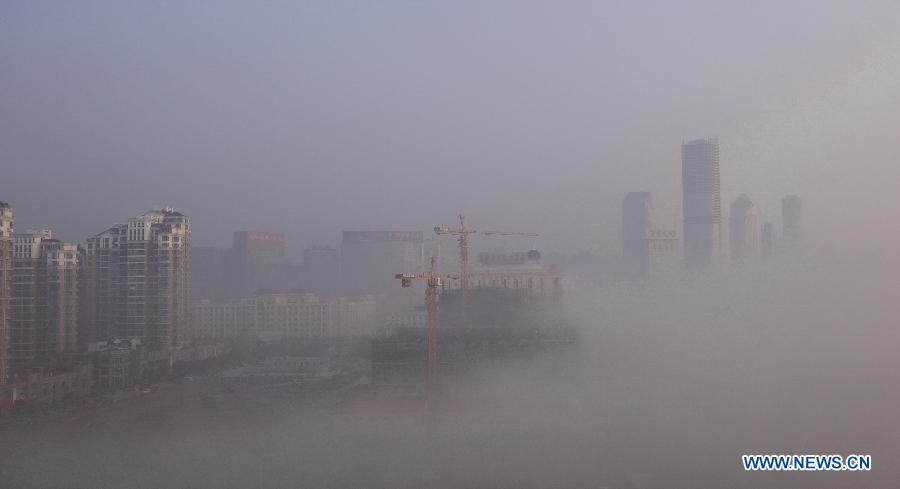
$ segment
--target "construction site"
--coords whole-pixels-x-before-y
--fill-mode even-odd
[[[542,266],[538,250],[480,253],[475,267],[470,266],[469,238],[474,235],[487,236],[537,236],[537,233],[472,229],[466,227],[464,215],[459,215],[458,227],[435,227],[437,236],[454,236],[458,247],[459,271],[442,274],[436,270],[437,259],[432,256],[430,271],[420,274],[398,273],[399,287],[410,287],[419,282],[425,285],[424,307],[427,319],[424,327],[412,325],[393,328],[372,342],[372,380],[376,387],[388,392],[397,389],[408,397],[424,399],[431,408],[438,407],[434,400],[452,398],[454,383],[476,377],[489,366],[569,349],[578,343],[578,330],[563,317],[564,277],[553,268]]]

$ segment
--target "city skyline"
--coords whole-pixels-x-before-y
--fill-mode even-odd
[[[894,488],[900,477],[898,370],[900,231],[888,218],[900,205],[896,134],[900,133],[900,2],[781,1],[575,2],[246,1],[151,2],[3,0],[0,4],[0,364],[0,488],[458,488],[654,489],[724,487],[771,489]]]
[[[195,237],[198,245],[226,245],[236,229],[281,229],[297,252],[312,244],[337,244],[342,229],[431,228],[435,217],[464,211],[488,226],[499,221],[521,229],[533,215],[549,248],[572,253],[585,236],[599,253],[619,250],[620,236],[603,232],[619,225],[618,205],[623,189],[650,190],[658,203],[674,203],[680,194],[677,144],[697,137],[718,134],[729,169],[723,173],[722,193],[727,202],[746,191],[762,204],[793,192],[830,209],[818,214],[840,217],[807,225],[836,235],[864,224],[852,220],[877,205],[869,198],[838,206],[828,197],[842,192],[841,180],[892,195],[884,185],[899,177],[878,124],[894,125],[893,70],[888,48],[895,33],[887,15],[867,16],[865,10],[833,5],[822,9],[809,37],[791,38],[790,13],[799,14],[803,7],[780,5],[778,16],[763,15],[772,5],[741,6],[739,11],[767,26],[767,42],[758,43],[757,30],[736,21],[700,23],[704,8],[666,6],[657,17],[638,5],[621,5],[614,11],[627,21],[611,30],[596,29],[586,19],[607,17],[600,6],[580,5],[575,29],[562,29],[571,14],[533,5],[519,9],[526,31],[548,40],[542,26],[557,35],[546,45],[526,36],[521,42],[539,57],[531,61],[522,50],[505,57],[511,46],[480,21],[453,13],[465,43],[450,25],[428,32],[400,20],[427,18],[438,6],[411,11],[391,5],[398,17],[367,24],[363,34],[336,19],[365,15],[337,5],[324,11],[301,5],[258,10],[223,6],[223,15],[237,10],[251,22],[230,37],[224,25],[202,23],[207,14],[201,6],[161,8],[150,14],[135,6],[111,6],[79,12],[73,7],[43,10],[14,1],[7,12],[9,42],[3,47],[6,119],[5,174],[0,190],[19,210],[19,220],[31,228],[49,228],[68,241],[121,218],[111,206],[85,197],[99,192],[114,202],[130,198],[138,209],[169,203],[207,222]],[[626,25],[648,39],[626,58],[612,50]],[[257,61],[256,70],[239,70],[220,50],[227,46]],[[695,36],[675,36],[665,15],[688,19]],[[467,54],[478,51],[473,62],[490,83],[451,75],[468,72]],[[868,118],[846,108],[859,95],[877,114]],[[847,44],[839,41],[861,24],[872,35]],[[640,63],[639,53],[683,61],[658,65]],[[865,145],[843,137],[837,122],[851,124]],[[433,190],[455,189],[453,199],[434,199]],[[492,5],[483,12],[489,18],[504,18],[504,10]],[[590,226],[564,226],[555,215],[564,215]],[[545,62],[563,72],[531,70],[531,63]],[[161,39],[155,23],[171,25],[172,37]],[[152,168],[139,179],[125,168]],[[333,28],[347,43],[330,43]],[[777,218],[776,203],[760,209]],[[851,160],[872,170],[850,171]],[[125,68],[142,62],[143,75]],[[779,76],[759,78],[766,66]],[[85,192],[69,196],[68,183]],[[701,39],[729,39],[715,46]],[[433,56],[424,45],[447,55]],[[862,179],[873,172],[885,178]],[[538,79],[522,85],[528,74]]]

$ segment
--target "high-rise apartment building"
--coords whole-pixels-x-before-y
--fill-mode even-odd
[[[798,195],[787,195],[782,200],[782,214],[783,234],[784,240],[795,241],[801,240],[803,236],[803,220],[802,201]]]
[[[57,355],[77,350],[78,320],[78,251],[76,245],[61,242],[53,238],[50,230],[42,229],[13,234],[13,257],[11,305],[11,319],[9,331],[9,350],[10,370],[14,373],[27,373],[31,368],[50,366]]]
[[[696,140],[682,144],[682,171],[684,227],[683,232],[683,246],[686,265],[691,269],[698,269],[718,263],[721,247],[721,207],[720,184],[719,145],[717,138],[709,138]]]
[[[12,279],[13,212],[11,206],[7,203],[0,201],[0,384],[5,383],[8,378],[8,361],[10,311],[10,299]]]
[[[115,338],[120,339],[138,339],[153,350],[171,349],[180,345],[188,323],[190,288],[190,219],[169,207],[130,218],[126,225],[117,225],[89,239],[82,252],[84,283],[84,318],[93,341]]]
[[[124,292],[123,281],[125,269],[123,262],[129,226],[122,224],[116,224],[110,228],[87,239],[80,252],[80,327],[79,340],[82,345],[92,342],[104,341],[117,336],[116,322],[119,316],[119,308],[124,302]]]
[[[650,255],[648,236],[648,232],[651,228],[651,214],[652,206],[650,192],[629,192],[622,202],[622,254],[623,260],[631,272],[644,273],[649,265]]]
[[[729,239],[730,257],[733,262],[742,262],[755,256],[759,250],[760,242],[759,214],[751,199],[746,194],[742,194],[730,205],[729,224]]]

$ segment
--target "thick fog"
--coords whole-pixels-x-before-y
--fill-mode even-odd
[[[482,223],[541,231],[544,249],[617,251],[618,204],[627,190],[648,190],[678,218],[680,142],[700,137],[720,136],[724,201],[746,192],[775,218],[778,197],[787,193],[803,194],[825,238],[846,240],[846,234],[886,232],[880,214],[898,205],[892,183],[900,174],[892,160],[898,103],[897,10],[894,2],[756,2],[744,6],[707,2],[572,2],[560,6],[531,1],[451,4],[295,2],[196,2],[174,5],[87,1],[78,3],[6,2],[0,8],[0,93],[3,176],[0,189],[17,210],[18,222],[53,227],[64,238],[77,241],[122,218],[115,203],[127,201],[134,210],[169,204],[189,211],[195,222],[194,243],[225,245],[232,231],[249,227],[284,229],[292,246],[337,242],[341,229],[431,227],[463,210]]]
[[[900,167],[896,160],[900,127],[900,4],[893,2],[535,2],[5,2],[0,7],[0,199],[14,206],[17,229],[48,227],[61,239],[78,242],[154,205],[171,205],[191,216],[193,244],[228,246],[235,229],[283,230],[291,256],[311,244],[338,244],[344,229],[433,229],[464,211],[473,225],[534,231],[542,236],[526,242],[548,255],[614,257],[621,255],[621,199],[630,191],[652,191],[654,220],[666,228],[681,226],[681,142],[716,135],[721,143],[722,209],[744,192],[781,235],[781,197],[802,195],[806,232],[801,246],[779,246],[771,260],[667,276],[648,283],[620,283],[567,262],[563,309],[580,334],[578,347],[522,359],[504,359],[457,381],[451,392],[466,407],[429,423],[418,419],[341,416],[348,392],[244,395],[203,379],[189,396],[185,384],[167,386],[149,407],[114,407],[86,418],[16,426],[0,431],[0,487],[608,487],[612,488],[729,487],[894,487],[900,474],[894,463],[900,455],[898,370],[900,263],[897,253]],[[873,471],[865,473],[742,471],[739,456],[753,453],[872,454]],[[203,409],[202,396],[224,396],[226,407]],[[454,241],[441,241],[443,255],[455,257]]]

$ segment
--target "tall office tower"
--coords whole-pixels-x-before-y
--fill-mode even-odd
[[[802,202],[799,196],[795,195],[787,195],[782,200],[782,214],[783,234],[784,240],[796,241],[801,240],[803,236],[803,221]]]
[[[302,282],[304,287],[314,291],[322,297],[332,297],[338,295],[340,283],[340,257],[339,250],[332,246],[312,246],[303,250],[302,259]]]
[[[762,255],[763,259],[767,259],[771,258],[773,250],[774,238],[773,224],[770,222],[766,222],[763,226],[761,236],[761,241]]]
[[[750,198],[746,194],[742,194],[730,205],[729,226],[730,231],[729,235],[730,257],[733,262],[741,262],[753,257],[759,248],[760,239],[759,230],[759,213]]]
[[[642,273],[646,272],[650,261],[650,254],[648,238],[648,233],[651,228],[651,213],[652,205],[650,192],[629,192],[622,202],[622,257],[630,272]]]
[[[689,269],[700,269],[718,262],[721,249],[721,208],[720,185],[719,144],[716,138],[697,140],[682,144],[682,171],[684,227],[683,231],[684,255],[686,264]]]
[[[11,302],[12,316],[10,331],[10,371],[24,374],[34,367],[49,366],[58,354],[77,350],[78,318],[78,253],[76,245],[61,242],[52,238],[51,230],[43,229],[13,234],[13,261]]]
[[[8,380],[8,371],[9,361],[8,357],[10,316],[10,301],[12,278],[13,226],[13,212],[11,206],[7,203],[0,201],[0,386]]]
[[[95,340],[112,338],[140,340],[154,350],[172,349],[180,345],[189,321],[190,273],[190,221],[188,217],[167,206],[129,219],[127,225],[117,225],[89,239],[83,251],[84,295],[85,319],[88,323],[86,330]]]
[[[285,239],[283,233],[275,232],[247,231],[236,231],[234,235],[233,247],[230,251],[228,262],[228,268],[230,272],[230,279],[233,283],[236,293],[240,296],[248,295],[260,289],[276,289],[282,287],[285,281]]]
[[[398,289],[394,276],[398,273],[421,273],[424,269],[426,258],[426,245],[422,231],[343,231],[341,247],[341,259],[342,293],[349,295],[378,294]]]

